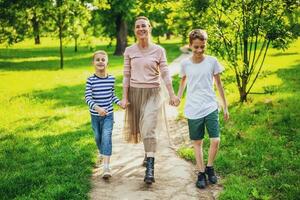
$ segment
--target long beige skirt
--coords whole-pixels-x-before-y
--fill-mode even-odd
[[[167,130],[167,122],[165,114],[165,106],[166,96],[162,88],[136,88],[130,87],[128,93],[128,98],[129,104],[125,112],[125,117],[124,128],[123,132],[126,141],[132,143],[137,143],[142,140],[144,144],[145,152],[156,152],[158,134],[163,131]]]

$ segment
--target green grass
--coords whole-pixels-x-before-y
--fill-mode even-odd
[[[58,43],[57,39],[42,38],[42,45],[38,46],[32,45],[33,41],[26,41],[7,48],[0,45],[0,179],[0,199],[86,199],[91,186],[89,181],[96,158],[97,152],[90,125],[88,109],[84,102],[84,95],[85,79],[94,72],[91,63],[92,51],[83,43],[79,48],[79,52],[75,53],[71,44],[66,44],[64,48],[65,58],[65,70],[59,70],[59,54]],[[272,91],[264,95],[250,95],[247,103],[240,105],[232,71],[227,69],[223,77],[227,98],[230,104],[230,122],[225,124],[221,118],[222,139],[220,151],[215,164],[217,171],[222,177],[222,182],[224,189],[219,199],[296,199],[300,196],[299,189],[300,160],[299,156],[300,142],[299,90],[300,64],[299,55],[300,39],[286,52],[281,52],[271,49],[267,57],[265,69],[252,92]],[[108,52],[110,61],[109,72],[117,77],[116,90],[117,95],[121,98],[122,80],[122,70],[123,58],[119,56],[112,56],[113,48],[107,48],[105,41],[95,41],[96,49],[103,49]],[[163,41],[163,46],[166,48],[169,62],[180,54],[178,48],[181,43],[172,41]],[[194,161],[193,149],[183,147],[178,153],[184,157]],[[174,84],[177,89],[179,78],[175,77]],[[205,150],[209,145],[206,138]],[[183,103],[179,109],[182,114]]]
[[[42,38],[42,45],[36,46],[32,44],[32,40],[22,42],[8,48],[0,45],[0,167],[0,199],[88,199],[88,193],[91,187],[90,182],[93,167],[97,158],[97,151],[90,123],[88,108],[84,101],[85,79],[94,72],[91,63],[92,52],[83,43],[79,48],[79,52],[75,53],[73,46],[68,44],[64,46],[65,64],[64,70],[59,70],[59,51],[57,39]],[[112,55],[114,49],[106,47],[107,43],[97,41],[95,49],[105,49],[109,54],[109,72],[117,77],[116,90],[117,96],[121,97],[122,87],[122,79],[123,57]],[[166,48],[168,55],[168,60],[171,61],[179,55],[179,43],[165,42],[161,44]]]
[[[219,199],[223,200],[234,199],[238,200],[247,199],[298,199],[300,195],[300,159],[299,155],[300,143],[300,105],[299,101],[300,97],[300,63],[299,56],[300,40],[298,40],[285,52],[280,52],[271,48],[265,64],[265,70],[252,91],[257,92],[271,91],[271,93],[260,95],[250,95],[247,103],[242,104],[238,103],[239,98],[235,84],[232,71],[228,70],[223,77],[226,93],[230,106],[230,115],[231,119],[228,123],[224,123],[220,113],[221,139],[221,144],[219,153],[215,163],[215,167],[218,173],[223,177],[222,182],[224,190],[221,194]],[[194,154],[192,149],[187,147],[182,147],[179,151],[179,155],[194,162]],[[206,138],[204,150],[208,150],[209,142]],[[205,158],[207,158],[207,152],[205,152]]]

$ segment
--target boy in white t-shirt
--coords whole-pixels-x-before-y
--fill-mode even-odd
[[[191,48],[193,55],[181,62],[180,76],[181,80],[178,93],[180,100],[187,84],[187,94],[184,112],[188,120],[189,132],[190,138],[193,142],[198,173],[198,178],[196,184],[197,188],[205,188],[206,184],[206,174],[208,177],[209,182],[213,184],[217,183],[217,178],[214,171],[213,165],[218,149],[220,141],[218,110],[218,104],[213,85],[214,79],[223,104],[224,117],[225,121],[229,119],[229,115],[223,87],[220,77],[220,73],[225,69],[220,64],[215,57],[203,54],[207,43],[207,34],[204,30],[198,29],[190,31],[189,38],[189,47]],[[205,126],[210,138],[210,146],[208,154],[208,162],[205,168],[202,148],[205,130]]]

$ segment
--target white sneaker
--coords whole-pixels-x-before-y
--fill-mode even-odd
[[[111,173],[111,169],[109,168],[104,168],[102,176],[103,179],[107,179],[111,178],[112,174]]]

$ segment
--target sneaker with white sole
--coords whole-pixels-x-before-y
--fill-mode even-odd
[[[201,188],[199,189],[204,189],[206,187],[206,183],[207,179],[206,178],[206,174],[204,172],[200,172],[199,171],[198,176],[196,183],[196,187]]]
[[[215,172],[213,166],[208,167],[208,165],[205,170],[206,175],[207,174],[209,182],[212,184],[216,184],[217,182],[217,175],[216,177]]]
[[[110,168],[104,168],[102,175],[103,180],[104,179],[108,179],[111,178],[112,175],[111,170]]]

